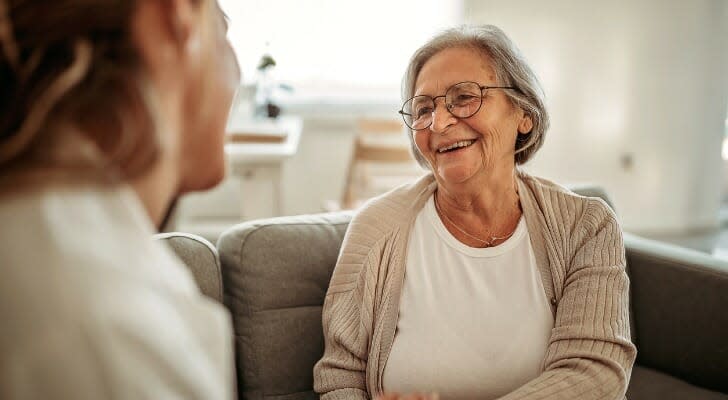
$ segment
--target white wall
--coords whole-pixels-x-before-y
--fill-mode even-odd
[[[528,168],[532,172],[562,182],[594,182],[604,185],[612,196],[626,229],[639,232],[685,231],[715,226],[720,203],[723,168],[720,154],[728,96],[728,0],[707,0],[573,1],[567,0],[525,1],[465,0],[465,19],[471,23],[490,23],[500,26],[520,47],[540,77],[547,93],[552,122],[545,146]]]
[[[545,146],[527,168],[535,173],[563,183],[595,182],[604,186],[612,196],[625,228],[637,232],[676,232],[716,226],[722,186],[725,173],[720,154],[728,101],[728,0],[647,0],[581,1],[571,0],[531,1],[464,0],[463,13],[467,22],[496,24],[504,29],[522,49],[544,84],[553,121]],[[304,116],[304,126],[298,153],[286,162],[284,169],[284,215],[321,212],[325,200],[338,200],[342,194],[346,167],[350,156],[356,117],[364,115],[393,116],[399,106],[398,93],[394,90],[390,95],[333,101],[323,100],[286,105],[287,112]],[[217,212],[236,212],[239,197],[228,194],[209,197]],[[258,191],[241,195],[248,201],[269,202],[269,194]],[[410,54],[415,48],[402,50]]]
[[[286,162],[283,175],[285,192],[283,205],[285,215],[292,215],[322,212],[326,201],[340,202],[343,193],[346,175],[346,169],[352,154],[354,133],[354,124],[353,119],[318,118],[314,117],[304,118],[304,127],[297,154]]]
[[[289,104],[285,106],[286,112],[302,116],[304,122],[303,131],[297,154],[287,161],[284,167],[283,178],[285,190],[284,201],[284,214],[291,215],[322,212],[327,201],[341,202],[343,196],[347,171],[352,155],[357,123],[358,118],[397,118],[398,97],[396,92],[393,96],[381,97],[377,100],[356,104],[350,100],[340,99],[338,103],[304,104]]]
[[[327,202],[340,202],[343,195],[347,170],[352,154],[357,119],[363,117],[385,118],[392,117],[390,110],[396,109],[396,103],[390,102],[386,104],[346,105],[290,105],[286,107],[289,114],[303,116],[303,129],[296,154],[284,161],[282,169],[282,215],[292,215],[324,212]],[[178,207],[178,226],[174,228],[198,234],[206,229],[213,230],[246,220],[277,216],[271,208],[274,198],[271,182],[263,179],[248,180],[243,191],[239,178],[228,172],[226,179],[215,189],[202,193],[195,193],[184,196]]]

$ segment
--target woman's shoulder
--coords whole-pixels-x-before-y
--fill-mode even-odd
[[[427,174],[416,180],[402,185],[369,200],[357,211],[352,221],[352,224],[358,224],[363,223],[376,226],[385,229],[397,227],[410,222],[417,214],[424,204],[425,200],[432,194],[435,188],[435,181],[431,174]]]
[[[2,252],[7,258],[9,268],[17,279],[47,279],[43,276],[36,277],[33,269],[27,271],[20,267],[24,265],[33,265],[43,269],[50,276],[54,274],[67,278],[62,284],[75,284],[119,281],[123,277],[131,282],[155,282],[167,289],[171,288],[187,293],[195,293],[195,287],[190,274],[164,246],[152,240],[154,230],[139,201],[128,187],[67,186],[34,191],[0,201],[0,216],[11,228],[0,245]],[[48,284],[60,283],[49,279]],[[118,275],[114,280],[104,278]]]
[[[424,202],[434,190],[434,178],[429,174],[413,182],[403,185],[370,200],[359,209],[351,220],[346,233],[339,258],[339,264],[355,265],[361,266],[372,252],[377,252],[386,247],[386,244],[397,238],[396,233],[407,227],[412,220],[416,217]],[[348,279],[357,274],[350,274]],[[352,283],[346,280],[347,284]]]
[[[597,220],[602,221],[607,220],[616,222],[617,218],[612,208],[599,193],[579,194],[562,185],[548,179],[528,174],[524,172],[519,172],[519,177],[529,190],[544,213],[549,213],[558,216],[558,219],[568,219],[572,226],[579,225],[586,220],[586,222]]]
[[[106,329],[104,323],[133,324],[142,319],[139,310],[148,310],[148,321],[161,321],[166,317],[155,312],[163,308],[184,310],[179,318],[192,318],[199,322],[211,323],[209,319],[223,318],[215,313],[225,313],[217,307],[209,307],[201,298],[190,273],[162,244],[152,241],[151,231],[134,225],[130,220],[145,217],[124,199],[130,195],[125,188],[68,188],[59,190],[33,192],[0,202],[0,216],[7,217],[16,229],[4,236],[0,251],[6,258],[3,264],[5,291],[0,291],[0,299],[19,305],[0,314],[16,322],[14,329],[20,339],[21,331],[41,332],[52,326],[54,330],[73,329],[74,324],[88,323],[88,329]],[[105,322],[98,317],[112,318]]]
[[[519,170],[518,176],[531,190],[537,194],[542,194],[551,195],[580,198],[582,197],[573,192],[564,186],[553,181],[545,178],[529,174]]]

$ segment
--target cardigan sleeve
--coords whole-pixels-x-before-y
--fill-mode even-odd
[[[625,270],[626,262],[621,230],[614,214],[602,201],[594,199],[590,201],[580,223],[575,229],[569,244],[573,258],[566,261],[566,273],[563,292],[557,307],[554,325],[544,361],[544,372],[538,377],[505,396],[500,400],[573,399],[620,399],[624,398],[637,350],[630,340],[628,293],[629,289],[629,280]]]
[[[362,223],[355,216],[345,237],[331,280],[324,303],[322,317],[325,348],[323,358],[314,366],[314,388],[322,400],[357,399],[369,399],[366,374],[370,341],[374,317],[374,287],[379,264],[378,253],[385,238],[372,239],[379,236],[371,227]]]
[[[360,326],[361,312],[353,298],[353,291],[330,294],[326,296],[323,312],[323,321],[325,348],[323,357],[316,365],[314,369],[314,390],[321,395],[321,400],[356,399],[368,399],[365,375],[367,360],[366,340],[361,340]]]

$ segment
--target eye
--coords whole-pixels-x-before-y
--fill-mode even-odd
[[[415,111],[415,118],[420,118],[424,116],[432,114],[433,110],[432,107],[426,106],[421,106],[423,107],[418,107]]]
[[[469,103],[476,100],[478,96],[477,96],[473,94],[461,93],[456,96],[453,100],[453,104],[456,105],[468,104]]]

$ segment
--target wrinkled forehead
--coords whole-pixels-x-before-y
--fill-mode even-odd
[[[426,95],[434,97],[443,94],[451,86],[464,81],[471,81],[483,85],[497,85],[497,78],[494,66],[490,56],[483,51],[472,47],[454,47],[442,50],[436,53],[425,62],[417,75],[415,82],[413,95]]]

